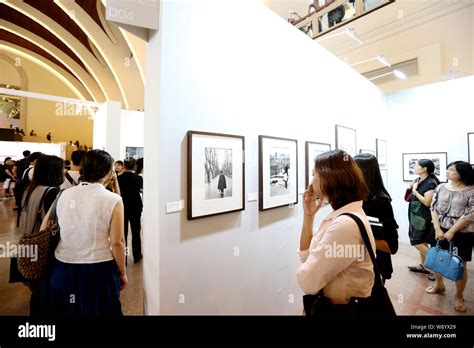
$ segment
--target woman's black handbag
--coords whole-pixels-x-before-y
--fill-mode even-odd
[[[367,298],[362,298],[352,297],[348,304],[332,304],[330,299],[323,295],[322,290],[317,295],[303,295],[303,301],[306,316],[318,319],[339,319],[343,318],[352,319],[387,319],[396,317],[396,313],[393,306],[387,291],[382,282],[381,276],[369,238],[363,222],[355,215],[350,213],[340,214],[346,215],[354,219],[358,226],[371,259],[374,266],[375,280],[372,290],[371,296]]]

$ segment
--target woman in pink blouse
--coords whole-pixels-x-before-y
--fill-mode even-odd
[[[299,254],[303,263],[297,270],[297,279],[300,286],[306,294],[316,294],[320,292],[336,304],[344,304],[349,302],[351,297],[358,297],[365,298],[370,296],[374,282],[374,276],[373,265],[356,222],[351,217],[339,215],[350,212],[358,216],[364,222],[373,250],[377,249],[367,217],[361,207],[368,194],[368,189],[361,172],[354,160],[346,152],[339,150],[334,150],[318,155],[315,160],[313,183],[309,185],[303,196],[304,217],[303,226],[301,234]],[[317,233],[313,236],[314,217],[321,207],[324,200],[328,201],[334,210],[323,219]]]

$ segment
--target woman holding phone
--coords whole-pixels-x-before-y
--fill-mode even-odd
[[[357,215],[364,223],[373,251],[376,247],[370,225],[361,205],[369,193],[361,171],[353,159],[348,154],[341,150],[333,150],[318,155],[315,160],[313,181],[303,195],[304,219],[300,239],[299,255],[303,264],[297,270],[297,282],[306,294],[316,294],[321,292],[335,304],[347,304],[352,297],[366,298],[370,296],[374,282],[374,274],[373,265],[356,222],[351,217],[340,214],[349,213]],[[324,218],[317,232],[313,237],[315,215],[320,209],[324,200],[328,201],[334,211]],[[338,255],[330,248],[349,248],[360,251],[360,255],[350,254]]]

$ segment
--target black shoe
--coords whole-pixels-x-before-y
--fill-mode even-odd
[[[142,255],[139,256],[135,258],[134,256],[134,263],[136,263],[140,262],[143,257]]]
[[[413,272],[428,274],[430,274],[430,271],[426,270],[423,266],[423,265],[420,264],[421,267],[415,266],[408,266],[408,269]]]

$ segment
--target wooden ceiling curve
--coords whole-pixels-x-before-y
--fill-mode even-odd
[[[3,29],[0,29],[0,40],[12,43],[35,53],[47,59],[60,67],[64,69],[72,74],[72,72],[59,61],[47,52],[38,46],[31,42],[21,37]]]
[[[116,25],[104,19],[104,8],[100,0],[0,0],[0,41],[25,50],[32,56],[40,56],[62,70],[71,73],[71,77],[84,86],[95,101],[116,100],[122,102],[125,107],[136,110],[143,109],[144,82],[140,74],[137,61],[131,59],[128,65],[124,65],[124,57],[132,57],[132,49]]]
[[[13,23],[35,34],[49,42],[69,56],[85,69],[85,67],[81,60],[60,40],[52,33],[41,25],[37,23],[32,19],[4,4],[0,4],[0,19]],[[29,41],[24,39],[22,41],[18,35],[13,35],[5,40],[12,43],[29,49],[50,60],[52,56],[48,54],[42,49]],[[24,46],[25,42],[29,42],[28,47]],[[36,46],[38,49],[32,49],[31,46]]]
[[[86,67],[80,58],[66,45],[58,38],[46,28],[32,19],[20,12],[0,2],[0,20],[4,20],[19,26],[44,39],[52,44],[71,58],[81,66],[86,71]],[[24,0],[24,2],[46,15],[65,29],[81,42],[81,44],[95,56],[95,53],[87,36],[77,24],[56,4],[51,0]],[[47,52],[33,43],[19,36],[4,30],[0,30],[0,39],[25,48],[40,55],[45,58],[58,65],[65,70],[70,71],[64,65]],[[83,8],[104,32],[106,33],[100,20],[95,0],[76,0],[76,3]]]

